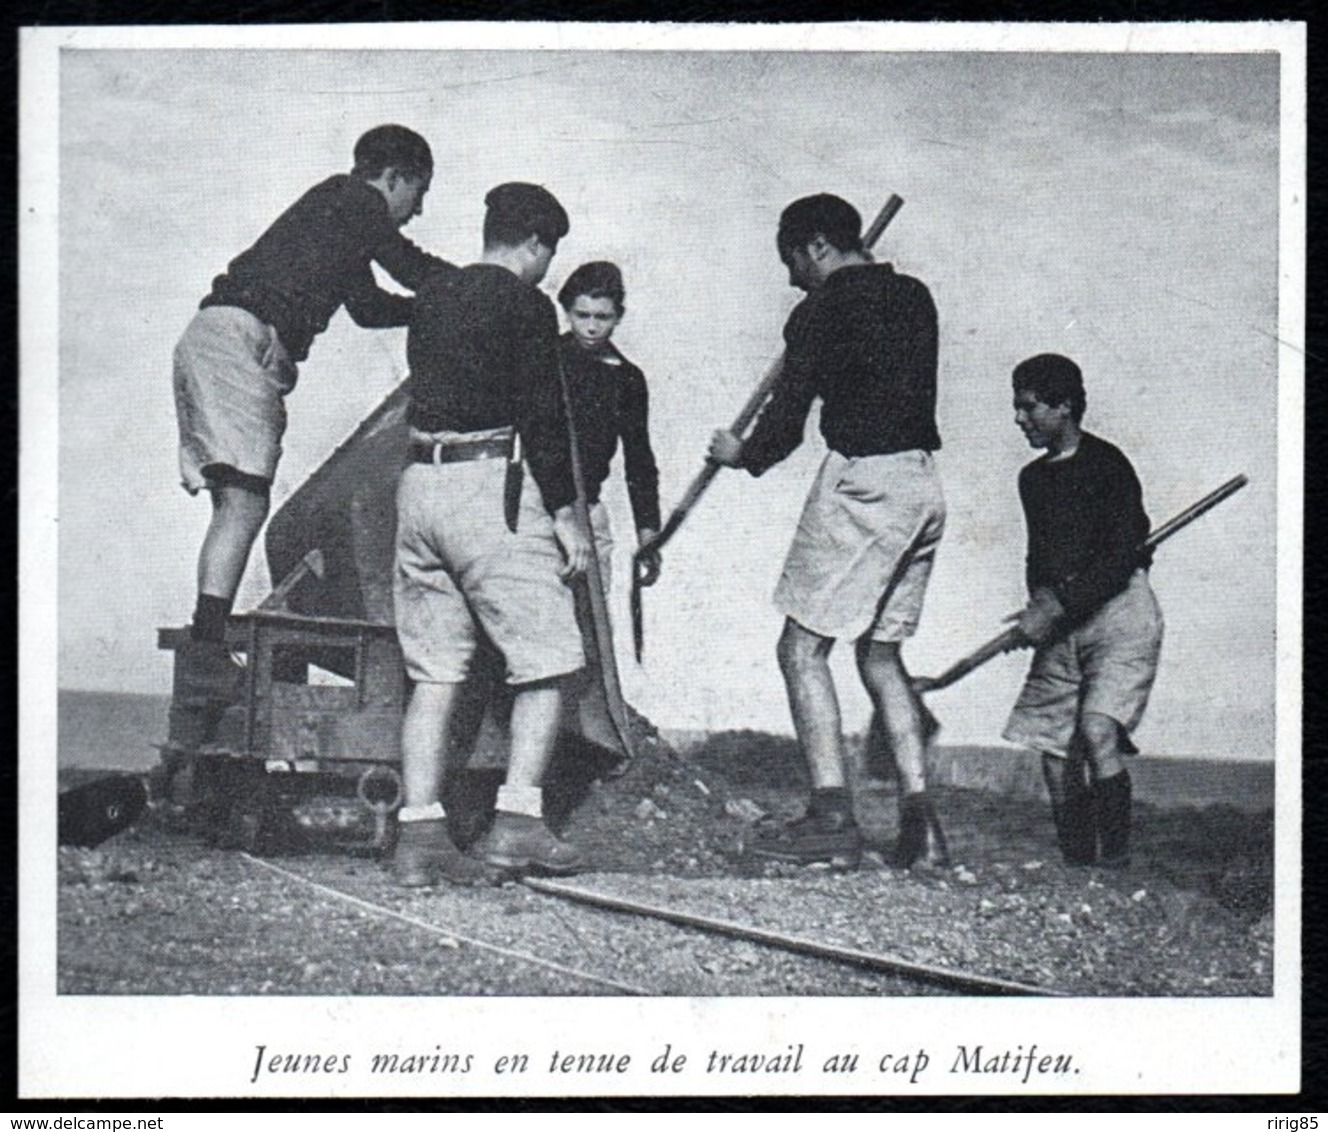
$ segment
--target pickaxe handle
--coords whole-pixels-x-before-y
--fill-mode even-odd
[[[638,548],[633,557],[631,606],[636,657],[639,663],[643,650],[643,630],[639,573],[640,559],[649,554],[658,553],[677,531],[706,490],[722,465],[708,458],[702,469],[692,481],[683,496],[657,534]],[[783,372],[784,358],[782,353],[771,365],[728,429],[736,437],[742,439],[771,395]],[[873,247],[904,203],[897,194],[892,194],[863,235],[863,245],[868,251]]]
[[[1012,627],[988,641],[935,677],[921,677],[914,680],[914,690],[923,693],[948,687],[997,656],[1023,646],[1025,642],[1017,629]],[[1228,481],[1153,531],[1138,547],[1141,553],[1151,550],[1245,486],[1249,479],[1242,473]]]

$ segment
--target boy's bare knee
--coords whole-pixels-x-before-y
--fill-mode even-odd
[[[1117,752],[1119,745],[1119,725],[1115,719],[1099,713],[1085,713],[1080,722],[1080,732],[1092,756],[1113,755]]]
[[[799,673],[822,666],[826,663],[834,643],[832,639],[819,636],[790,622],[785,627],[776,646],[777,660],[782,671],[787,675]]]

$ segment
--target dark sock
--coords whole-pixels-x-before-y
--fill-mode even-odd
[[[232,608],[234,599],[199,593],[191,627],[191,635],[194,640],[224,642],[227,620]]]

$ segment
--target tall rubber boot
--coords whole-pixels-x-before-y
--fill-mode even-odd
[[[1087,866],[1097,862],[1097,844],[1095,815],[1091,796],[1087,789],[1082,788],[1068,795],[1062,803],[1052,802],[1052,814],[1058,841],[1065,863],[1071,866]]]
[[[1094,783],[1091,794],[1094,820],[1099,844],[1099,864],[1107,868],[1126,868],[1130,862],[1130,837],[1132,785],[1128,770]]]
[[[894,863],[898,868],[910,868],[919,863],[938,868],[949,868],[950,862],[947,843],[930,800],[925,792],[904,795],[900,804],[900,823]]]

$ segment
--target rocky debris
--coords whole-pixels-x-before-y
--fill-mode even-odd
[[[892,830],[883,824],[858,871],[847,873],[746,859],[737,850],[756,819],[797,815],[806,803],[806,786],[781,778],[792,741],[746,733],[715,737],[697,748],[701,759],[681,758],[640,722],[639,754],[621,777],[581,783],[559,829],[597,864],[578,884],[867,950],[1094,995],[1268,995],[1273,978],[1272,820],[1225,812],[1164,815],[1139,804],[1133,867],[1118,873],[1061,865],[1045,808],[991,794],[941,789],[936,799],[956,865],[943,871],[891,869],[883,850]],[[550,973],[450,949],[445,965],[426,960],[444,936],[375,920],[359,910],[186,837],[147,827],[118,835],[95,850],[62,848],[58,857],[59,989],[66,993],[531,994],[612,993]],[[544,898],[516,886],[484,891],[436,890],[404,895],[391,886],[381,862],[315,846],[289,859],[290,866],[329,885],[459,931],[577,966],[611,961],[624,979],[658,978],[666,993],[779,994],[920,993],[917,989],[804,961],[777,959],[765,949],[666,930],[633,917],[603,917],[602,939]],[[892,820],[893,796],[879,791],[882,824]]]
[[[735,818],[748,824],[754,824],[767,816],[766,811],[749,798],[729,798],[724,803],[724,812],[727,816]]]

